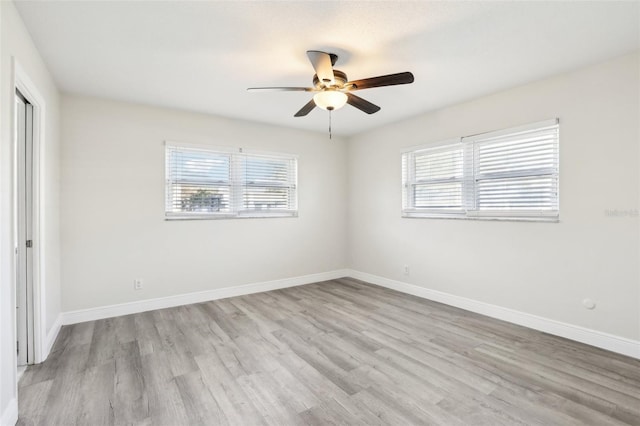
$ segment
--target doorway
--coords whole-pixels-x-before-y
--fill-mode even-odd
[[[15,99],[16,112],[15,116],[16,182],[15,202],[16,232],[15,250],[16,282],[16,353],[18,368],[34,363],[34,321],[33,238],[33,183],[34,113],[33,104],[16,88]]]

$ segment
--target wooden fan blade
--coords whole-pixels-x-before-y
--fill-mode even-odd
[[[307,92],[313,91],[317,90],[313,88],[299,87],[256,87],[254,88],[248,88],[247,91],[303,91]]]
[[[406,84],[414,83],[414,75],[410,72],[399,73],[381,76],[358,80],[348,82],[345,84],[354,86],[349,90],[358,90],[370,88]]]
[[[299,110],[294,116],[295,117],[300,117],[305,116],[310,112],[317,106],[312,98],[308,103]]]
[[[329,86],[335,84],[335,82],[332,64],[332,59],[330,54],[324,52],[311,50],[307,52],[308,57],[319,79],[325,86]]]
[[[368,114],[373,114],[381,109],[380,107],[364,99],[350,93],[346,93],[347,97],[347,103],[364,112]]]

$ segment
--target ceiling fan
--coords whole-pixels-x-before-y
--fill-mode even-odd
[[[249,88],[248,91],[296,91],[315,92],[314,97],[293,116],[300,117],[305,116],[317,106],[328,111],[336,110],[342,107],[347,103],[368,114],[372,114],[380,110],[380,107],[350,92],[363,89],[413,83],[414,77],[411,72],[405,72],[351,81],[348,81],[347,75],[343,72],[333,68],[338,58],[336,54],[313,50],[309,50],[307,55],[316,73],[313,77],[313,87],[267,87]]]

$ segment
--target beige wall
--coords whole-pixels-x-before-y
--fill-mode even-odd
[[[346,267],[346,143],[337,137],[330,141],[326,134],[312,133],[198,114],[74,96],[63,96],[62,203],[63,245],[63,310],[68,311],[318,273],[340,269]],[[299,218],[228,219],[185,221],[164,221],[164,144],[165,140],[179,142],[297,154],[299,158]],[[144,290],[134,291],[132,281],[137,278],[144,279]]]
[[[33,243],[44,245],[47,256],[41,266],[44,274],[41,285],[44,293],[45,332],[49,332],[60,313],[60,249],[58,205],[59,191],[59,93],[12,2],[2,1],[0,5],[1,16],[0,81],[0,195],[0,339],[0,409],[4,413],[12,399],[16,397],[15,380],[15,326],[14,261],[13,254],[14,246],[12,201],[13,193],[13,122],[14,84],[13,61],[17,60],[44,99],[46,110],[46,122],[42,144],[41,166],[43,171],[42,204],[44,211],[42,222],[44,231],[40,241]]]
[[[356,270],[636,340],[640,340],[639,217],[608,217],[606,211],[612,209],[631,211],[639,208],[639,91],[640,71],[638,53],[419,116],[415,118],[373,130],[352,138],[348,146],[350,267]],[[537,223],[401,218],[401,172],[400,153],[403,148],[554,118],[560,118],[560,223]],[[597,301],[596,310],[586,310],[580,302],[587,297]],[[402,269],[405,264],[410,265],[410,276],[404,276]]]

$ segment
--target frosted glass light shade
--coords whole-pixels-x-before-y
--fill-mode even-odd
[[[344,106],[347,101],[347,95],[341,92],[333,90],[326,90],[315,94],[313,98],[316,105],[321,108],[327,110],[336,110]]]

